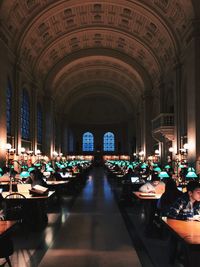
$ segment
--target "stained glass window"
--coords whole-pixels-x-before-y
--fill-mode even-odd
[[[10,81],[8,79],[8,85],[6,93],[6,116],[7,130],[7,134],[10,135],[11,135],[11,118],[12,102],[12,90]]]
[[[22,94],[21,111],[21,131],[22,139],[29,140],[30,138],[30,108],[29,97],[27,91],[24,89],[23,88]]]
[[[115,149],[115,138],[113,133],[111,132],[107,132],[106,134],[105,132],[103,139],[103,143],[104,151],[114,151]]]
[[[94,151],[94,139],[93,134],[89,132],[85,132],[83,135],[82,146],[83,151]]]
[[[37,107],[37,142],[41,144],[42,142],[42,128],[43,130],[42,123],[43,119],[42,118],[42,109],[40,104],[38,104]]]

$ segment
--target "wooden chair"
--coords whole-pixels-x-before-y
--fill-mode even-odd
[[[22,220],[23,216],[24,216],[23,211],[23,204],[22,200],[27,198],[22,194],[17,192],[15,192],[8,194],[5,198],[5,216],[6,220]]]
[[[5,236],[0,237],[0,258],[5,258],[5,262],[4,263],[0,265],[1,266],[3,267],[7,263],[9,267],[12,267],[11,262],[9,256],[11,256],[12,255],[14,251],[13,244],[12,240],[8,237],[10,236],[5,235]]]

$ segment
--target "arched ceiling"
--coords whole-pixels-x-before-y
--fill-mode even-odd
[[[66,113],[70,109],[64,104],[71,101],[69,106],[73,109],[72,103],[76,103],[75,96],[88,97],[92,100],[92,95],[99,95],[103,99],[103,95],[113,101],[120,101],[124,103],[124,110],[128,107],[127,112],[134,111],[144,91],[149,90],[166,70],[167,66],[171,67],[177,60],[181,50],[185,43],[184,37],[191,20],[194,16],[193,4],[196,0],[84,0],[2,0],[0,7],[1,22],[0,27],[0,37],[16,57],[16,62],[32,74],[35,80],[42,82],[45,89],[50,91],[61,109],[65,108]]]
[[[87,95],[78,99],[76,102],[76,105],[71,106],[70,115],[68,118],[69,123],[96,124],[123,123],[127,117],[127,112],[122,102],[106,94],[101,95],[97,93],[93,95]]]

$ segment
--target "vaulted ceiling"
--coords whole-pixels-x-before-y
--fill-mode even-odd
[[[43,84],[45,90],[50,90],[59,107],[67,113],[83,98],[91,98],[98,95],[102,100],[106,97],[116,106],[116,102],[129,114],[135,110],[141,97],[145,90],[151,90],[153,86],[167,70],[167,66],[171,66],[177,62],[179,54],[186,44],[185,35],[194,16],[193,4],[197,1],[186,0],[75,0],[2,0],[0,8],[1,25],[0,36],[16,57],[15,61],[25,68],[35,79]]]

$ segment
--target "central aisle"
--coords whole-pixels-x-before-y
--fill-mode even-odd
[[[53,246],[46,253],[39,266],[42,267],[54,267],[56,266],[63,267],[67,266],[72,267],[137,267],[141,266],[137,255],[127,231],[124,222],[114,198],[113,194],[107,181],[103,168],[98,168],[94,168],[90,173],[88,182],[82,192],[78,197],[67,220],[56,236]]]

